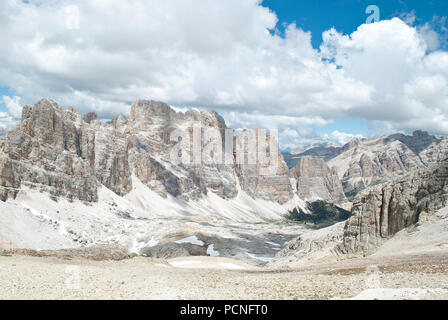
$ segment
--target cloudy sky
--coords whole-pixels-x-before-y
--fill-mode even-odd
[[[52,98],[62,106],[73,106],[82,112],[94,111],[107,120],[120,113],[128,114],[131,102],[140,98],[161,100],[180,108],[214,108],[222,115],[233,128],[256,127],[269,129],[278,128],[282,148],[301,145],[322,140],[345,143],[355,136],[364,137],[424,129],[436,134],[448,134],[448,2],[444,0],[374,0],[298,1],[290,0],[61,0],[1,0],[0,5],[0,126],[9,129],[20,119],[21,107],[26,104],[33,104],[42,97]],[[374,23],[375,11],[366,12],[367,6],[374,2],[379,10],[379,21]]]

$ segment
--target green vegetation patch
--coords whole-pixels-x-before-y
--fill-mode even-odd
[[[332,222],[334,223],[346,220],[350,217],[350,212],[344,209],[339,207],[334,204],[323,201],[316,201],[307,203],[307,208],[310,213],[306,213],[301,209],[296,208],[289,212],[288,219],[297,222],[319,224]]]

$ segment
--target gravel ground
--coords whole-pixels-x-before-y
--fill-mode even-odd
[[[337,263],[309,266],[293,270],[269,270],[257,268],[248,268],[244,270],[234,270],[191,268],[176,268],[164,263],[140,257],[119,261],[62,260],[54,257],[0,256],[0,299],[346,299],[358,296],[362,298],[427,299],[448,299],[448,252],[444,251],[422,255],[368,258],[348,260]],[[213,265],[217,258],[203,257],[202,262]],[[244,266],[238,261],[231,262]],[[387,288],[382,290],[374,288]]]

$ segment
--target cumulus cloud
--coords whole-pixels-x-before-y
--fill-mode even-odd
[[[365,137],[364,136],[360,134],[354,134],[342,132],[336,130],[332,132],[333,133],[323,135],[322,138],[333,142],[340,145],[343,145],[349,142],[355,138],[361,139]]]
[[[20,97],[15,96],[11,98],[11,97],[7,96],[3,96],[1,101],[3,102],[6,107],[6,112],[0,112],[0,135],[3,135],[6,131],[11,129],[17,123],[21,117],[22,109],[20,102]]]
[[[428,48],[435,48],[438,43],[431,41],[431,28],[416,28],[396,18],[362,26],[349,36],[330,30],[325,33],[321,50],[315,50],[311,44],[311,34],[292,24],[287,27],[283,38],[275,31],[278,21],[275,13],[264,7],[259,0],[196,1],[192,0],[77,0],[28,1],[6,0],[0,2],[0,27],[3,33],[0,48],[0,83],[12,87],[22,98],[21,102],[31,104],[43,97],[50,97],[64,106],[72,105],[83,112],[97,111],[101,118],[110,118],[119,113],[126,114],[132,101],[141,98],[157,99],[179,107],[213,108],[219,111],[232,126],[278,128],[285,145],[317,137],[310,125],[324,125],[341,118],[359,118],[400,130],[421,128],[448,134],[447,103],[448,56],[446,52],[436,50],[428,54]]]
[[[431,27],[429,23],[425,23],[424,25],[419,27],[418,30],[425,42],[429,51],[433,51],[438,49],[440,47],[439,34]]]
[[[17,119],[12,118],[7,112],[0,112],[0,135],[3,135],[4,132],[8,130],[12,129],[12,127],[16,122]]]
[[[229,127],[236,128],[242,128],[246,129],[253,128],[259,128],[274,132],[274,130],[278,132],[278,137],[281,149],[289,148],[293,148],[298,146],[307,145],[315,142],[321,140],[312,126],[323,126],[334,122],[331,120],[325,119],[320,116],[298,117],[278,115],[252,114],[244,112],[221,112]]]
[[[16,96],[12,97],[12,98],[8,96],[3,96],[3,101],[6,106],[9,115],[14,118],[20,118],[22,113],[22,107],[20,103],[21,98]]]
[[[205,1],[179,0],[134,0],[127,2],[117,0],[99,1],[77,1],[79,16],[79,28],[67,28],[66,8],[71,1],[32,2],[27,4],[20,1],[8,0],[0,4],[3,32],[6,36],[1,47],[2,57],[0,79],[21,93],[28,104],[44,95],[52,97],[63,104],[76,104],[85,109],[94,109],[101,112],[118,112],[133,99],[146,97],[163,100],[174,105],[189,105],[255,113],[302,116],[318,110],[328,115],[335,114],[339,108],[348,108],[367,102],[371,89],[356,80],[345,77],[343,71],[321,62],[319,53],[311,47],[311,34],[291,25],[287,28],[285,38],[268,31],[276,28],[277,15],[254,0]]]
[[[398,18],[361,26],[352,35],[344,35],[332,30],[325,32],[322,50],[327,59],[331,59],[345,70],[346,74],[374,88],[371,104],[353,108],[347,111],[351,116],[379,122],[386,123],[397,130],[411,130],[417,128],[421,128],[441,133],[448,134],[448,96],[446,60],[448,59],[448,53],[444,51],[438,51],[427,54],[428,45],[421,33]]]

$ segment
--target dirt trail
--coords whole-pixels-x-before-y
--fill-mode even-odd
[[[192,266],[190,257],[180,264],[181,259],[176,259],[178,267],[140,257],[119,261],[63,260],[52,257],[36,257],[22,256],[0,257],[0,299],[7,299],[347,299],[361,294],[363,298],[438,299],[448,299],[448,251],[442,251],[427,254],[389,257],[376,257],[348,260],[336,263],[303,267],[295,270],[221,269],[233,265],[244,267],[240,262],[207,257],[196,258],[196,263],[203,263],[216,269],[205,269]],[[367,290],[375,287],[388,288],[384,290]],[[377,272],[372,274],[372,268]]]

